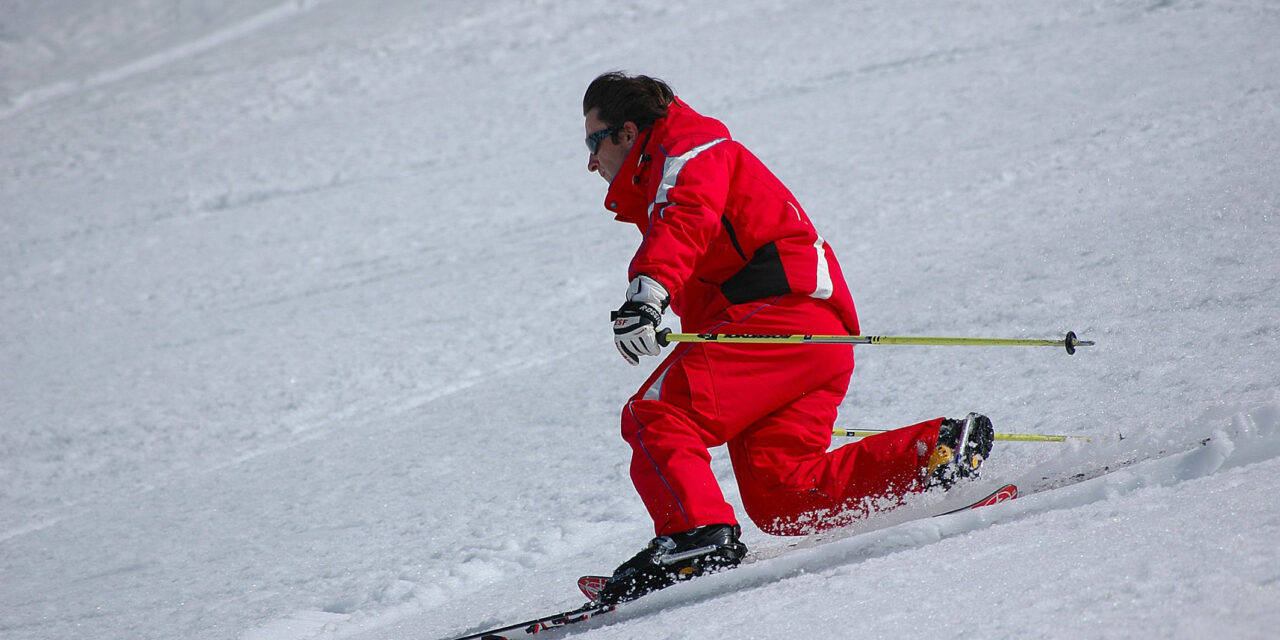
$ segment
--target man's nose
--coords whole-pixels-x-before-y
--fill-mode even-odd
[[[598,170],[599,164],[598,160],[596,159],[595,155],[590,155],[588,162],[588,172],[595,172]]]

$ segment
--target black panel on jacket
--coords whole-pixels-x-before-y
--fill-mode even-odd
[[[745,266],[721,285],[722,293],[733,305],[758,299],[790,293],[790,290],[776,244],[770,243],[759,248]]]

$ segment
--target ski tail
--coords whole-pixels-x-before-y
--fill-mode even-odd
[[[988,506],[1014,499],[1018,497],[1018,489],[1016,485],[1012,484],[1006,484],[988,496],[970,506],[971,509]]]
[[[1018,497],[1018,489],[1016,485],[1012,484],[1007,484],[1000,487],[991,493],[975,502],[964,506],[937,514],[939,516],[952,514],[982,507],[989,506],[1014,499]]]

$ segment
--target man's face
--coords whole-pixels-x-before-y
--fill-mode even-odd
[[[611,182],[618,173],[625,159],[629,153],[636,140],[636,129],[633,123],[628,122],[616,132],[619,142],[615,143],[612,135],[606,136],[601,139],[596,153],[589,155],[588,170],[597,173],[607,182]],[[606,124],[598,119],[598,109],[592,109],[585,117],[585,134],[590,135],[609,128]]]

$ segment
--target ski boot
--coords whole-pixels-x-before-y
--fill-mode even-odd
[[[941,487],[948,489],[959,479],[977,477],[982,463],[989,455],[994,442],[994,429],[988,417],[970,412],[964,420],[944,419],[939,429],[937,444],[927,464],[926,476],[927,480],[926,488]]]
[[[708,525],[672,535],[656,537],[638,554],[618,567],[600,591],[598,601],[603,604],[616,604],[634,599],[684,580],[737,566],[748,550],[739,540],[740,529],[739,525]]]

